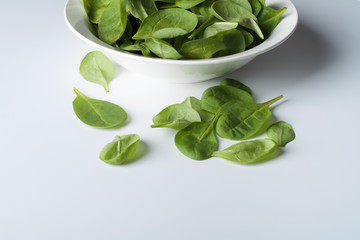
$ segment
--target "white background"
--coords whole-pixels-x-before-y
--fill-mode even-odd
[[[235,164],[215,157],[205,161],[194,161],[184,156],[177,150],[173,141],[175,131],[168,129],[151,129],[152,117],[168,105],[179,102],[191,95],[197,97],[208,87],[218,84],[221,79],[194,84],[163,84],[147,82],[142,78],[117,67],[117,76],[110,85],[111,93],[106,93],[102,87],[83,80],[78,69],[82,58],[90,51],[95,50],[75,37],[65,25],[63,15],[64,1],[38,1],[10,1],[1,4],[0,74],[0,239],[8,240],[104,239],[151,240],[216,239],[327,239],[360,239],[359,149],[360,119],[360,45],[360,2],[356,0],[292,0],[299,12],[299,25],[294,35],[279,47],[257,58],[252,62],[229,76],[240,80],[253,90],[256,101],[262,102],[282,94],[286,97],[272,108],[275,118],[289,122],[297,132],[296,140],[289,144],[278,158],[265,163],[251,166]],[[78,120],[73,111],[74,87],[91,97],[111,101],[122,106],[129,113],[129,121],[123,128],[111,130],[101,130],[89,127]],[[114,136],[137,132],[142,139],[141,152],[133,163],[122,166],[111,166],[99,160],[98,155],[104,145],[113,140]],[[228,146],[229,142],[221,141],[220,148]]]

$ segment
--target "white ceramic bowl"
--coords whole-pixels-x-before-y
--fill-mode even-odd
[[[287,7],[279,24],[267,39],[259,45],[253,48],[240,53],[228,56],[210,59],[198,60],[172,60],[140,56],[117,49],[103,42],[96,37],[88,20],[80,0],[68,0],[66,5],[64,14],[66,23],[72,32],[81,39],[92,46],[108,55],[113,60],[130,71],[141,75],[152,80],[159,81],[182,83],[198,82],[226,75],[240,68],[252,60],[257,56],[276,47],[286,40],[295,31],[298,20],[298,16],[295,6],[288,0],[266,0],[268,6],[278,8]]]

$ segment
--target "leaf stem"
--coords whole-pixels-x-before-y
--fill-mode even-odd
[[[216,20],[214,16],[209,17],[205,22],[203,22],[194,32],[193,30],[192,34],[187,38],[192,39],[197,36],[197,35],[203,31],[204,31],[204,29],[214,23]]]

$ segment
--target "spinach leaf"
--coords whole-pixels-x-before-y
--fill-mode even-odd
[[[136,33],[133,37],[133,39],[145,39],[151,37],[160,38],[158,39],[168,38],[172,38],[184,35],[194,30],[197,25],[198,20],[196,15],[184,9],[176,8],[171,8],[158,11],[150,15],[141,23],[140,27]]]
[[[252,34],[247,31],[246,31],[243,29],[239,29],[242,33],[244,37],[245,40],[246,48],[249,48],[254,41],[254,38]]]
[[[220,137],[232,140],[241,140],[246,139],[252,136],[258,132],[267,121],[271,115],[269,108],[270,105],[284,97],[282,95],[262,104],[242,101],[235,101],[229,102],[225,104],[219,109],[220,115],[216,125],[216,132]]]
[[[82,61],[80,65],[80,74],[87,80],[91,82],[99,84],[103,86],[108,93],[109,90],[108,85],[111,80],[113,79],[114,75],[114,68],[112,63],[102,52],[96,51],[94,51],[87,54]]]
[[[84,8],[88,16],[89,20],[93,23],[98,23],[103,14],[103,13],[110,3],[110,0],[83,0],[83,2]]]
[[[246,164],[260,162],[271,156],[271,155],[276,149],[276,144],[273,140],[267,139],[258,139],[260,140],[246,141],[235,144],[224,150],[220,151],[215,151],[211,156],[223,158],[234,162]]]
[[[242,83],[234,79],[229,78],[225,78],[227,79],[223,79],[220,83],[220,86],[231,86],[245,91],[251,95],[252,94],[251,89]]]
[[[283,147],[287,144],[295,139],[295,133],[292,127],[288,123],[283,121],[279,121],[271,125],[267,130],[267,135],[270,139],[274,140],[279,147]]]
[[[142,21],[152,13],[156,12],[157,10],[157,8],[154,1],[152,0],[128,0],[126,1],[127,5],[127,9],[130,13],[132,15],[136,18],[140,19]]]
[[[127,23],[126,0],[110,0],[110,4],[105,10],[98,24],[98,34],[100,39],[105,42],[111,45],[121,38],[122,35],[126,28]]]
[[[203,38],[208,38],[213,36],[217,34],[218,33],[233,29],[235,29],[238,25],[237,23],[227,22],[216,22],[206,28],[203,33]]]
[[[175,3],[175,5],[181,8],[185,9],[189,9],[196,6],[197,5],[205,1],[206,0],[176,0]]]
[[[185,42],[180,49],[179,52],[183,57],[190,59],[204,59],[211,58],[216,52],[227,49],[223,42],[217,39],[211,38],[206,38],[204,39],[197,39]]]
[[[274,9],[270,7],[263,7],[262,11],[259,13],[258,17],[259,25],[265,37],[268,37],[278,24],[280,20],[280,18],[282,14],[286,9],[286,7],[282,8],[278,10]]]
[[[215,54],[215,57],[219,57],[233,54],[237,53],[242,52],[244,51],[246,46],[245,39],[241,31],[240,31],[236,29],[229,29],[231,30],[224,31],[219,33],[214,36],[213,37],[213,38],[218,39],[227,47],[225,49],[220,51]]]
[[[249,0],[250,6],[251,4],[253,14],[256,16],[258,15],[262,8],[262,4],[258,1],[260,0]]]
[[[109,102],[90,98],[85,95],[79,91],[75,88],[74,90],[77,95],[76,99],[73,102],[73,108],[75,113],[82,122],[86,124],[94,127],[105,128],[111,128],[119,126],[125,122],[127,118],[126,112],[119,106]]]
[[[201,107],[201,101],[198,99],[194,97],[187,97],[181,104],[185,105],[197,111],[199,114],[202,122],[206,122],[212,120],[214,116],[214,114],[204,110]]]
[[[242,7],[246,9],[247,11],[252,12],[252,7],[248,0],[230,0],[228,1],[236,4],[237,4]]]
[[[216,115],[211,122],[193,122],[188,126],[182,129],[176,134],[175,139],[175,143],[178,149],[186,156],[192,159],[197,160],[203,160],[209,158],[212,154],[218,147],[218,141],[215,134],[214,128],[214,124],[217,119]]]
[[[99,157],[101,160],[109,164],[116,165],[120,165],[124,163],[125,163],[132,158],[134,154],[138,147],[140,141],[140,137],[136,134],[127,134],[129,135],[120,136],[116,136],[114,140],[110,143],[107,144],[102,150]]]
[[[163,40],[155,38],[148,38],[145,40],[145,44],[148,49],[152,52],[159,57],[166,59],[178,59],[182,58],[182,57],[173,46],[169,43]]]
[[[250,5],[250,10],[242,5],[230,1],[226,1],[222,0],[220,1],[216,1],[212,6],[212,11],[214,15],[214,16],[223,21],[230,22],[234,22],[238,23],[242,26],[253,30],[262,40],[264,37],[259,27],[256,22],[257,18],[253,14],[251,10],[251,6]]]
[[[201,105],[202,109],[212,113],[216,113],[222,105],[228,102],[236,100],[239,100],[247,102],[253,102],[251,95],[247,92],[246,91],[230,86],[222,85],[220,86],[216,86],[206,89],[202,95],[201,100]]]
[[[153,125],[150,126],[153,128],[166,127],[176,129],[178,130],[183,128],[189,125],[190,123],[195,122],[200,122],[201,120],[200,116],[198,112],[192,108],[184,104],[173,104],[175,105],[171,105],[163,110],[153,118]]]

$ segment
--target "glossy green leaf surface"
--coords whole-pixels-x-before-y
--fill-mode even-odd
[[[107,92],[109,91],[108,85],[110,81],[114,78],[114,68],[112,63],[102,52],[96,51],[94,51],[87,54],[82,61],[80,65],[80,73],[85,79],[89,81],[100,85],[104,87]]]
[[[125,111],[119,106],[115,104],[105,101],[90,98],[85,95],[76,89],[74,89],[77,96],[73,102],[73,108],[75,113],[80,120],[84,123],[91,126],[101,128],[113,128],[118,126],[124,123],[127,119],[127,115]]]
[[[184,104],[173,104],[163,110],[153,118],[153,125],[150,126],[153,128],[166,127],[176,129],[178,130],[183,128],[187,126],[193,122],[200,122],[201,118],[198,112],[192,108]]]
[[[168,38],[172,38],[184,35],[194,30],[198,23],[198,19],[196,15],[184,9],[176,8],[171,8],[158,11],[150,15],[141,23],[140,27],[136,33],[133,37],[133,39],[145,39],[151,37],[160,38],[158,39]]]
[[[131,14],[136,18],[140,19],[142,21],[151,14],[157,11],[158,10],[154,1],[152,0],[126,0],[126,4],[127,10]]]
[[[265,160],[268,157],[276,150],[277,145],[273,140],[269,139],[259,139],[261,140],[246,141],[235,144],[226,149],[221,151],[217,151],[212,154],[212,156],[217,157],[223,158],[234,162],[246,164],[254,163]]]
[[[196,6],[197,5],[205,1],[206,0],[176,0],[175,3],[175,5],[181,8],[185,9],[189,9]]]
[[[98,24],[98,34],[100,39],[106,43],[113,45],[116,41],[120,39],[125,30],[127,22],[126,0],[110,0],[110,3],[103,13],[101,18]]]
[[[218,142],[215,134],[214,127],[214,122],[216,122],[215,117],[212,121],[208,122],[196,122],[192,123],[187,127],[182,129],[176,134],[175,139],[175,143],[178,149],[186,156],[192,159],[197,160],[203,160],[211,157],[212,153],[217,150],[218,146]]]
[[[225,78],[227,79],[224,79],[220,82],[220,86],[231,86],[245,91],[251,95],[252,93],[250,88],[244,84],[234,79],[229,78]]]
[[[238,25],[237,23],[227,22],[216,22],[206,28],[203,33],[203,37],[206,38],[212,37],[213,36],[221,32],[227,31],[228,30],[235,29]]]
[[[260,0],[249,0],[250,6],[251,4],[253,14],[256,16],[258,15],[262,8],[262,4],[258,1]]]
[[[154,38],[148,38],[145,40],[145,44],[148,49],[152,52],[159,57],[166,59],[178,59],[182,58],[182,57],[173,46],[169,43],[160,39]]]
[[[223,105],[228,102],[236,100],[239,100],[247,102],[253,102],[251,95],[247,92],[241,89],[235,87],[223,85],[219,86],[216,86],[206,89],[202,95],[201,99],[202,109],[212,113],[216,113],[222,105]]]
[[[216,125],[216,132],[220,137],[232,140],[242,140],[251,137],[258,132],[267,121],[271,115],[271,111],[269,110],[269,106],[282,98],[282,95],[264,103],[254,103],[242,101],[235,101],[229,102],[225,104],[219,109],[220,115]]]
[[[250,5],[250,9],[240,5],[231,1],[220,0],[222,1],[217,1],[212,4],[212,11],[215,16],[219,19],[223,21],[229,22],[233,22],[237,23],[242,24],[244,19],[250,18],[255,20],[257,19],[255,15],[254,16],[251,10],[251,6]]]
[[[105,10],[109,5],[110,4],[110,0],[83,0],[84,7],[89,19],[92,23],[98,23],[100,20]]]
[[[99,158],[103,161],[109,164],[116,165],[120,165],[127,162],[128,161],[132,158],[138,147],[140,141],[140,137],[136,134],[127,134],[129,135],[120,136],[116,136],[114,140],[106,145],[105,145],[100,154]]]
[[[206,38],[204,39],[199,39],[193,40],[183,43],[182,47],[180,48],[179,53],[184,57],[190,59],[205,59],[210,58],[216,53],[222,50],[225,50],[226,48],[225,44],[221,41],[217,39],[211,38]]]
[[[282,8],[278,10],[274,9],[270,7],[264,7],[258,16],[258,22],[261,29],[265,37],[268,37],[278,24],[283,13],[286,9],[286,7]]]
[[[295,139],[295,133],[291,125],[286,122],[282,121],[278,121],[280,122],[277,122],[268,127],[267,131],[267,135],[270,139],[274,140],[279,147],[283,147],[287,144]]]
[[[245,50],[246,44],[245,39],[241,31],[240,31],[236,29],[231,29],[226,31],[220,32],[214,36],[212,37],[219,40],[226,46],[224,50],[221,50],[215,54],[216,57],[227,56],[225,55],[230,55],[242,52]]]
[[[214,116],[214,114],[209,112],[202,109],[201,104],[201,100],[198,99],[194,97],[187,97],[181,104],[188,106],[193,109],[197,111],[199,113],[202,122],[206,122],[212,120]]]

